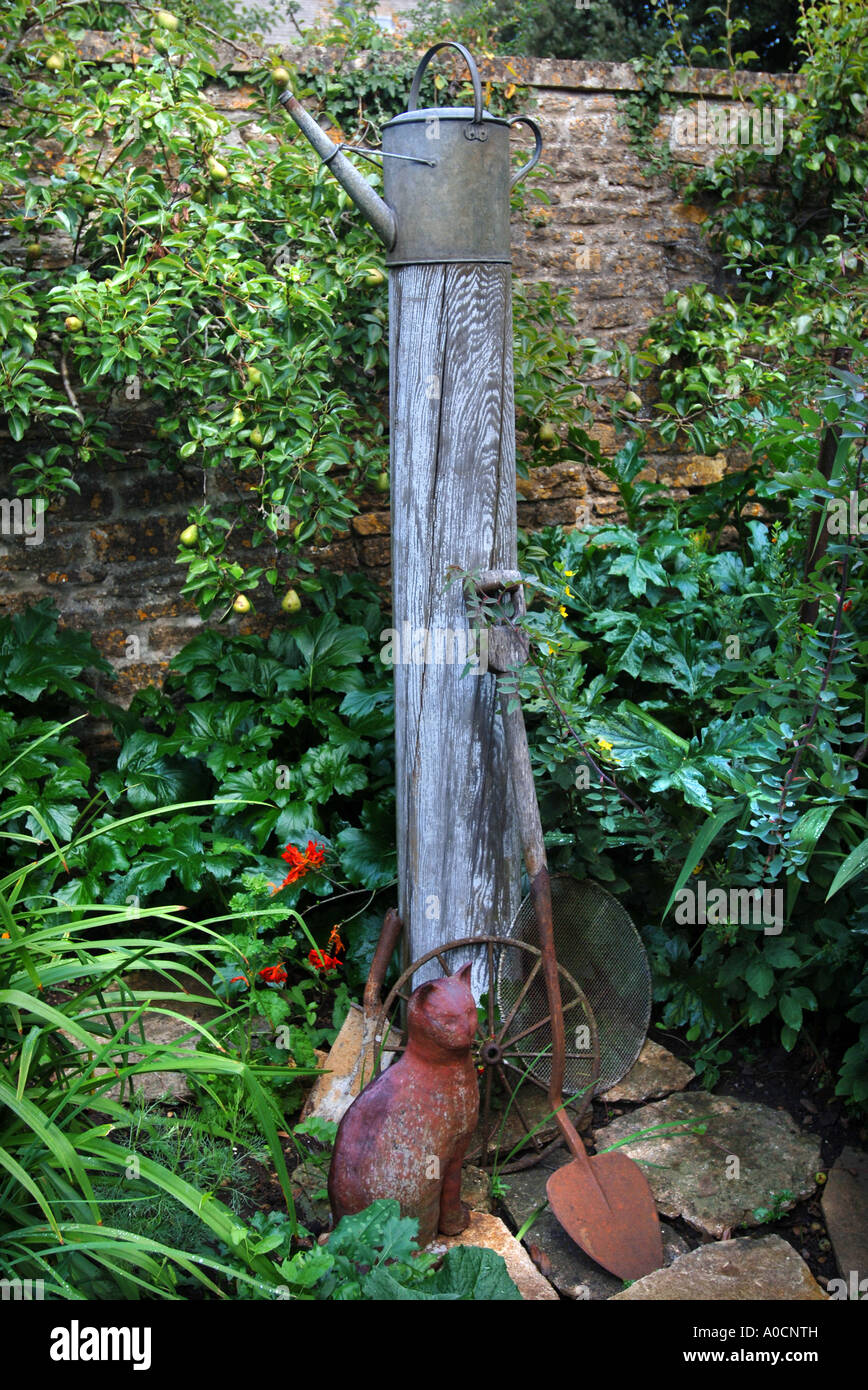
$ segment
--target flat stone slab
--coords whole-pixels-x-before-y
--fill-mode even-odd
[[[547,1208],[536,1219],[522,1240],[537,1267],[564,1297],[579,1300],[606,1301],[623,1288],[623,1281],[608,1272],[587,1256],[565,1231],[551,1211]],[[534,1168],[505,1176],[502,1180],[509,1189],[500,1199],[510,1221],[517,1231],[546,1200],[545,1185],[549,1175],[571,1159],[565,1147],[561,1147]],[[663,1221],[661,1227],[665,1262],[669,1264],[687,1251],[687,1242]]]
[[[302,1121],[313,1116],[338,1122],[363,1088],[374,1076],[374,1048],[372,1038],[366,1035],[363,1012],[358,1005],[352,1004],[325,1061],[326,1072],[317,1078],[306,1099],[301,1114]],[[394,1045],[401,1043],[400,1034],[390,1031],[388,1041]],[[384,1053],[383,1066],[393,1058],[394,1054]],[[373,1029],[370,1024],[367,1032],[372,1033]]]
[[[787,1113],[753,1102],[698,1091],[678,1094],[620,1117],[595,1133],[597,1153],[642,1130],[659,1125],[679,1125],[683,1128],[652,1134],[623,1145],[623,1152],[639,1163],[647,1177],[659,1209],[667,1218],[682,1217],[692,1226],[720,1239],[735,1229],[762,1224],[753,1212],[757,1209],[787,1211],[815,1191],[821,1151],[820,1138],[801,1132]],[[704,1127],[703,1133],[685,1126]]]
[[[137,1021],[129,1026],[129,1039],[134,1041],[143,1034],[146,1043],[173,1051],[194,1051],[201,1045],[203,1050],[209,1050],[210,1045],[200,1037],[199,1027],[205,1028],[225,1011],[219,1004],[211,1005],[202,1001],[211,992],[203,982],[199,998],[194,993],[196,982],[191,980],[191,998],[155,1000],[154,1008],[145,1010]],[[195,1096],[188,1077],[184,1072],[157,1070],[139,1073],[101,1093],[111,1100],[127,1099],[131,1092],[149,1101],[186,1102]],[[153,971],[143,970],[129,973],[125,978],[126,987],[140,996],[181,992],[181,986]],[[109,1015],[113,1026],[120,1032],[132,1016],[133,1010],[125,1013],[112,1011]],[[146,1054],[130,1050],[126,1059],[131,1065],[144,1060]],[[111,1067],[97,1067],[97,1075],[111,1074]],[[111,991],[105,996],[110,1007],[116,995]],[[99,1097],[95,1097],[92,1108],[98,1111]],[[78,1041],[66,1034],[77,1047]]]
[[[503,1256],[510,1276],[526,1301],[559,1301],[559,1296],[552,1284],[540,1273],[526,1251],[510,1232],[502,1220],[491,1214],[472,1211],[469,1225],[465,1231],[454,1237],[439,1236],[428,1248],[433,1251],[445,1251],[458,1246],[479,1247],[490,1249]]]
[[[608,1102],[640,1102],[666,1096],[673,1092],[683,1090],[696,1074],[692,1069],[659,1044],[649,1039],[645,1043],[635,1064],[623,1079],[601,1096]]]
[[[822,1210],[840,1273],[848,1281],[852,1272],[856,1272],[858,1281],[868,1277],[868,1156],[865,1152],[846,1147],[836,1160],[829,1172],[822,1198]]]
[[[614,1295],[612,1301],[826,1301],[826,1295],[816,1282],[802,1257],[782,1237],[770,1235],[762,1238],[742,1237],[706,1245],[684,1255],[668,1268],[656,1271],[633,1283],[628,1289]]]

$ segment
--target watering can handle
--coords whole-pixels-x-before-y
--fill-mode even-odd
[[[415,73],[409,94],[408,111],[416,110],[423,74],[431,58],[440,50],[447,47],[452,47],[458,50],[464,58],[470,72],[474,91],[474,124],[481,124],[483,117],[483,100],[481,83],[475,62],[469,50],[457,41],[443,41],[432,46],[424,55]]]
[[[542,151],[542,137],[540,129],[533,119],[522,115],[509,120],[510,127],[522,124],[529,126],[535,136],[535,148],[530,160],[518,170],[514,174],[511,179],[510,188],[514,187],[538,162]]]

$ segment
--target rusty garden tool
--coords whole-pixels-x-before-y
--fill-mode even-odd
[[[648,1182],[638,1166],[624,1154],[611,1152],[590,1157],[563,1106],[562,1093],[565,1051],[565,1033],[554,944],[551,889],[523,713],[515,695],[501,694],[501,709],[515,806],[539,935],[551,1021],[552,1042],[549,1101],[573,1159],[549,1177],[546,1191],[554,1214],[567,1233],[592,1259],[622,1279],[635,1280],[663,1266],[662,1241],[655,1203]],[[496,669],[513,669],[524,657],[520,634],[507,629],[495,646]],[[512,575],[501,578],[501,589],[511,588],[517,617],[523,610],[523,591]],[[497,576],[485,576],[488,591],[497,587]],[[489,638],[489,662],[493,665],[491,636]]]
[[[381,992],[390,960],[401,935],[403,925],[397,910],[393,908],[387,911],[371,963],[363,994],[363,1028],[360,1084],[362,1089],[377,1073],[385,1058],[378,1055],[377,1050],[394,1055],[391,1046],[387,1049],[375,1031],[381,1007]],[[388,1041],[393,1038],[392,1032],[388,1029],[383,1035]]]

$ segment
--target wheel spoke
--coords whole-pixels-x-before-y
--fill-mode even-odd
[[[547,1014],[544,1018],[525,1029],[508,1040],[511,1045],[543,1027],[551,1023],[551,1014]]]
[[[545,1049],[533,1054],[529,1052],[518,1049],[504,1049],[501,1056],[515,1058],[518,1062],[522,1062],[527,1066],[534,1066],[538,1063],[551,1057],[551,1052],[548,1044]]]
[[[482,1145],[480,1162],[483,1167],[487,1161],[488,1151],[488,1145],[492,1127],[491,1122],[491,1101],[492,1079],[491,1068],[487,1067],[485,1073],[485,1080],[483,1088],[483,1108],[481,1132]]]
[[[526,1068],[519,1067],[503,1058],[502,1064],[506,1070],[513,1071],[520,1077],[522,1081],[527,1081],[533,1084],[546,1093],[548,1092],[548,1083],[536,1077],[532,1072],[528,1072]]]
[[[436,954],[436,958],[441,967],[445,976],[450,977],[451,973],[445,961],[441,952],[437,950]]]
[[[530,1139],[535,1149],[540,1149],[540,1142],[536,1134],[531,1134],[533,1126],[529,1124],[518,1102],[517,1095],[517,1088],[514,1092],[510,1087],[504,1075],[502,1066],[498,1065],[496,1069],[499,1079],[505,1091],[510,1097],[510,1102],[516,1113],[528,1139]]]
[[[500,1031],[496,1039],[497,1042],[502,1042],[504,1036],[507,1031],[541,967],[543,958],[539,957],[530,975],[524,985],[518,997]]]

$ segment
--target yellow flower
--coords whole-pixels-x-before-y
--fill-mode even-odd
[[[566,607],[563,604],[559,606],[559,611],[562,617],[566,618],[568,616]]]
[[[565,590],[566,594],[566,596],[572,598],[571,589],[567,586]]]
[[[555,648],[551,643],[547,644],[549,654],[555,654]]]
[[[565,577],[569,578],[574,576],[575,572],[573,571],[564,571]]]
[[[605,752],[611,751],[613,747],[612,743],[602,738],[598,738],[597,741],[598,746]]]

